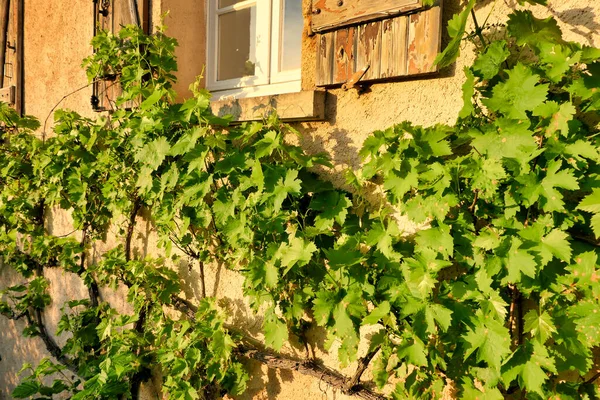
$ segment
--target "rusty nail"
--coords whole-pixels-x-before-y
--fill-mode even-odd
[[[316,15],[316,14],[320,14],[321,10],[318,8],[314,8],[316,9],[313,9],[312,13]]]
[[[339,7],[343,6],[344,3],[343,0],[339,0],[337,4]]]

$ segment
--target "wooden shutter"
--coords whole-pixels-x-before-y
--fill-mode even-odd
[[[149,20],[149,0],[94,0],[95,27],[100,29],[110,31],[114,34],[117,35],[121,28],[126,25],[133,24],[141,26],[145,33],[150,33]],[[92,105],[95,111],[114,111],[116,99],[120,93],[121,89],[117,81],[109,78],[94,84],[94,92],[92,98]]]
[[[0,72],[2,72],[0,78],[0,100],[13,105],[20,114],[22,111],[22,91],[23,57],[23,0],[0,0]]]
[[[423,9],[422,0],[314,0],[313,7],[312,29],[318,32],[317,65],[317,86],[333,86],[345,83],[359,71],[367,70],[360,81],[373,81],[431,73],[438,70],[433,64],[441,46],[441,0],[433,7]]]

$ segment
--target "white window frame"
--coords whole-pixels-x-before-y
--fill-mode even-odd
[[[217,100],[234,97],[239,98],[297,92],[301,91],[300,74],[300,68],[288,71],[279,71],[283,31],[283,12],[284,0],[246,0],[221,9],[217,8],[219,0],[207,0],[207,52],[206,87],[213,92],[213,100]],[[256,6],[256,52],[255,75],[219,81],[217,77],[218,69],[218,52],[219,16],[228,12],[240,10]]]

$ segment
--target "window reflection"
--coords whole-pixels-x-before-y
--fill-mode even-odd
[[[283,28],[281,32],[280,57],[280,71],[285,71],[294,70],[300,68],[301,62],[301,40],[303,24],[302,17],[302,0],[284,0],[282,10],[283,14],[282,18]]]
[[[256,7],[252,6],[238,11],[234,11],[223,14],[219,16],[218,63],[218,72],[217,80],[224,80],[255,75],[256,55]]]

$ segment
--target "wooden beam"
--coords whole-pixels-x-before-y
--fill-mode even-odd
[[[11,105],[14,105],[15,101],[15,86],[9,86],[0,89],[0,101],[7,103]]]
[[[215,101],[211,102],[211,108],[214,114],[220,117],[224,117],[228,115],[233,116],[233,121],[240,122],[266,119],[270,114],[276,111],[281,120],[290,121],[308,121],[323,120],[325,117],[325,91],[303,91],[301,92],[276,95],[228,100]]]
[[[312,30],[315,32],[322,32],[354,24],[357,24],[398,15],[423,8],[422,0],[380,0],[376,1],[370,0],[313,0]]]

